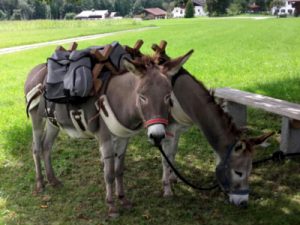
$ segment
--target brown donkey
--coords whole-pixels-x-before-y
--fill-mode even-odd
[[[216,173],[217,181],[222,189],[229,197],[230,202],[238,206],[246,206],[249,198],[249,188],[248,179],[252,169],[252,162],[254,150],[253,147],[262,143],[274,133],[265,134],[259,137],[253,138],[243,138],[242,133],[236,126],[229,115],[215,102],[214,98],[202,83],[198,81],[186,70],[182,68],[172,79],[173,93],[171,99],[173,102],[171,111],[174,121],[168,125],[167,132],[173,134],[164,139],[162,143],[163,148],[169,159],[173,162],[176,154],[180,134],[190,126],[194,124],[203,132],[209,143],[215,151],[217,160]],[[163,158],[163,175],[162,179],[164,192],[164,196],[169,196],[173,194],[171,184],[176,178],[166,161]],[[166,42],[162,41],[159,46],[154,44],[152,48],[156,51],[156,59],[157,63],[162,64],[170,59],[165,52]]]
[[[116,194],[124,207],[131,207],[131,203],[126,199],[123,186],[123,179],[124,161],[126,149],[129,137],[135,134],[138,129],[144,125],[147,129],[147,134],[149,138],[156,142],[161,142],[165,136],[165,130],[168,120],[172,87],[170,81],[170,77],[177,73],[181,67],[191,55],[192,52],[189,53],[174,60],[168,60],[162,65],[158,66],[151,57],[144,56],[134,61],[124,59],[123,64],[129,72],[119,75],[113,76],[107,86],[105,95],[101,95],[100,117],[92,118],[95,114],[99,113],[96,108],[94,103],[99,101],[96,97],[91,97],[84,103],[76,105],[56,104],[54,113],[58,126],[54,126],[51,120],[54,118],[49,118],[45,108],[51,107],[51,104],[46,102],[43,97],[38,97],[35,104],[29,110],[29,114],[32,122],[33,138],[33,145],[32,150],[36,173],[36,191],[39,192],[43,190],[44,184],[41,166],[41,160],[44,161],[47,179],[51,185],[55,186],[60,184],[54,173],[51,163],[51,150],[54,142],[61,128],[74,137],[81,137],[70,118],[71,110],[83,110],[85,121],[93,121],[88,127],[88,132],[98,140],[101,154],[104,165],[104,176],[106,187],[106,201],[109,208],[109,216],[114,217],[118,215],[118,211],[115,205],[113,195],[113,186],[115,181]],[[25,84],[25,96],[36,87],[44,84],[47,74],[47,68],[45,64],[37,66],[30,72]],[[123,126],[117,124],[116,119]]]

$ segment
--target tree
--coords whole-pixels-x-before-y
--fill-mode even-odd
[[[27,1],[23,0],[19,0],[18,3],[17,9],[20,9],[20,15],[22,20],[23,19],[31,19],[33,14],[35,10],[34,9]],[[19,13],[19,12],[15,13],[14,18],[15,18],[18,13]]]
[[[12,20],[21,20],[22,18],[21,13],[21,9],[15,9],[14,8],[13,13],[11,17]]]
[[[6,13],[2,10],[0,10],[0,20],[5,20],[7,17]]]
[[[136,0],[133,6],[132,10],[133,14],[139,14],[143,11],[144,7],[143,8],[142,1],[140,0]]]
[[[259,6],[261,11],[263,11],[267,10],[267,7],[266,0],[256,0],[255,3]]]
[[[32,4],[33,8],[32,17],[34,19],[45,19],[46,17],[46,3],[42,2],[41,2],[38,0],[33,0]]]
[[[121,16],[125,16],[133,13],[131,11],[133,5],[133,1],[131,0],[116,0],[114,4],[114,10],[120,14]]]
[[[195,13],[193,4],[191,0],[189,0],[186,5],[185,12],[185,16],[183,17],[188,18],[192,18],[194,17],[194,13]]]
[[[62,9],[61,11],[63,4],[64,6],[64,1],[62,0],[51,0],[50,5],[50,9],[51,19],[61,19],[63,18],[62,11]]]
[[[284,1],[282,0],[273,0],[270,5],[271,7],[275,7],[279,8],[284,5]]]
[[[218,16],[226,14],[226,11],[230,4],[231,0],[208,0],[206,1],[207,5],[207,9],[209,16]]]
[[[229,7],[228,9],[227,7],[227,14],[231,16],[238,15],[241,13],[242,9],[241,5],[237,3],[231,3]]]

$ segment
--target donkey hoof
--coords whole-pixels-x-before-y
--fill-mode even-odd
[[[166,191],[163,193],[163,197],[166,198],[170,198],[174,196],[174,195],[172,191]]]
[[[56,179],[53,179],[49,180],[50,185],[54,188],[59,188],[63,187],[63,183],[62,182],[55,178]]]
[[[43,192],[44,190],[45,185],[43,181],[38,181],[37,183],[36,181],[36,185],[35,188],[33,192],[33,195],[36,195]]]
[[[122,207],[128,210],[132,209],[133,207],[133,205],[131,201],[125,198],[123,199],[121,199],[121,203]]]
[[[112,219],[116,219],[115,218],[119,217],[119,213],[117,209],[114,207],[110,207],[108,213],[108,217]]]
[[[169,178],[170,183],[172,183],[176,184],[180,182],[179,178],[173,173],[172,173]]]

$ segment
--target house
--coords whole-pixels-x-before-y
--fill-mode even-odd
[[[183,18],[185,14],[185,8],[179,7],[175,7],[172,12],[173,17],[176,18]]]
[[[195,10],[194,16],[205,16],[207,15],[204,9],[206,2],[205,0],[192,0],[194,7],[194,12]],[[176,18],[180,18],[184,17],[185,13],[185,7],[181,6],[182,7],[175,7],[172,12],[173,17]]]
[[[248,4],[248,9],[250,13],[258,13],[260,11],[260,7],[258,4],[257,6],[255,2],[253,3],[249,5]]]
[[[205,0],[192,0],[192,1],[194,5],[195,16],[205,16],[207,15],[204,10],[204,9],[206,2]]]
[[[167,17],[167,12],[159,8],[145,8],[144,11],[144,19],[166,19]]]
[[[89,19],[103,19],[110,18],[110,14],[108,10],[85,10],[87,11],[83,11],[74,17],[76,18],[74,19],[82,19],[80,20]]]
[[[300,14],[300,0],[288,0],[289,3],[291,3],[293,8],[295,8],[294,13],[295,16],[299,16]]]
[[[290,15],[294,15],[295,9],[292,5],[292,3],[290,1],[286,0],[285,1],[284,5],[280,7],[275,7],[277,6],[272,7],[271,10],[272,15],[277,15],[279,12],[288,14]]]

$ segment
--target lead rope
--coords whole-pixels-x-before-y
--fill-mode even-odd
[[[282,162],[287,158],[291,158],[295,157],[300,156],[300,152],[296,153],[286,153],[286,155],[283,151],[279,150],[277,151],[275,151],[271,156],[258,160],[257,160],[252,163],[255,167],[256,166],[265,162],[272,160],[274,162]]]
[[[208,187],[197,186],[193,184],[181,175],[177,169],[174,166],[165,153],[162,148],[161,144],[155,143],[155,145],[160,151],[164,158],[167,162],[173,171],[179,179],[187,185],[193,188],[194,189],[203,191],[207,191],[212,190],[218,187],[220,186],[217,184],[213,184],[212,186]]]
[[[157,143],[155,143],[155,147],[157,147],[173,171],[179,179],[187,185],[191,187],[196,190],[205,191],[210,191],[220,186],[218,184],[214,184],[211,186],[207,187],[197,186],[189,181],[185,178],[183,176],[175,167],[169,159],[163,150],[161,144]],[[289,153],[285,154],[281,151],[280,150],[273,153],[272,156],[259,160],[253,162],[252,164],[255,166],[271,160],[275,162],[282,162],[286,159],[284,158],[290,158],[300,156],[300,153]]]

